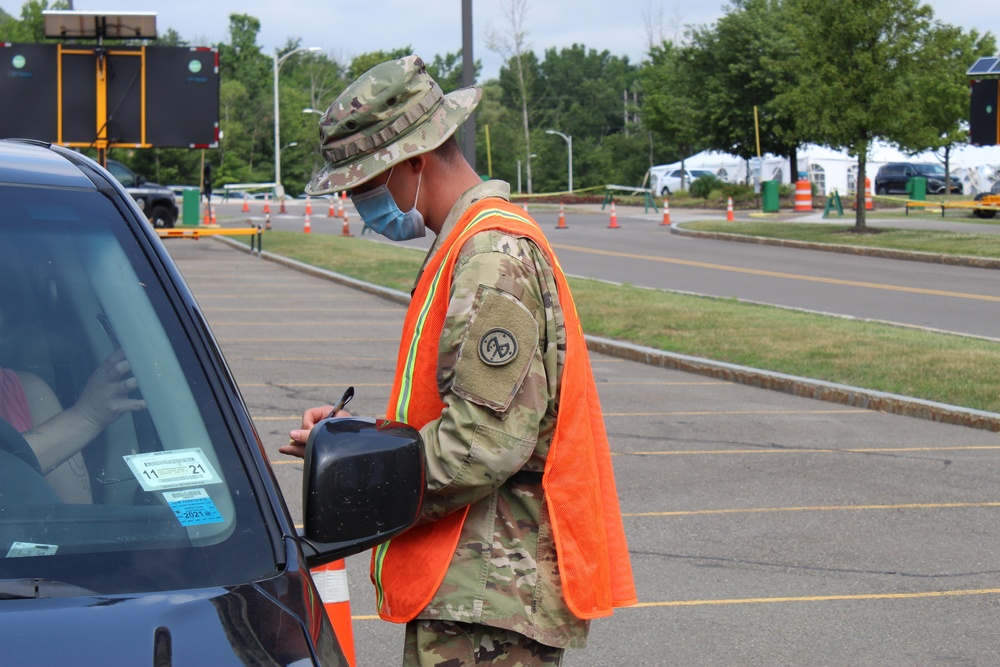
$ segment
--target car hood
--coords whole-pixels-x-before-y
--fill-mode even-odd
[[[312,665],[318,658],[325,664],[347,664],[335,642],[319,603],[319,614],[310,628],[285,606],[254,584],[234,587],[164,592],[138,595],[10,600],[0,600],[0,640],[4,664],[241,665]],[[321,655],[314,655],[308,634],[312,634]]]

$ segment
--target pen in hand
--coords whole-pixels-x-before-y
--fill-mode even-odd
[[[353,386],[349,386],[340,399],[334,406],[326,418],[332,418],[350,402],[354,395],[354,390]]]

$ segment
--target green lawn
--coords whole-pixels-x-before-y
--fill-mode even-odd
[[[744,303],[729,299],[704,298],[580,279],[570,281],[586,333],[674,352],[1000,413],[1000,394],[994,386],[1000,374],[1000,343]],[[422,262],[423,251],[355,238],[272,231],[265,233],[264,250],[373,283],[408,292]],[[738,224],[741,231],[757,224],[729,223],[730,228]],[[1000,253],[999,241],[992,241],[991,252]],[[841,225],[824,232],[835,237]],[[961,239],[953,239],[954,247],[966,247]],[[927,249],[914,238],[913,244]]]

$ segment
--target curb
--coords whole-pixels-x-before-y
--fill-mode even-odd
[[[731,382],[813,399],[876,411],[1000,433],[1000,414],[856,387],[795,376],[665,351],[591,335],[585,335],[589,351],[659,367],[693,373]],[[264,251],[260,257],[294,269],[378,296],[402,305],[409,305],[410,294],[375,285],[285,257]],[[249,246],[224,236],[213,239],[250,254]]]
[[[735,233],[701,231],[684,229],[679,222],[670,225],[670,233],[684,236],[803,249],[912,261],[975,268],[1000,269],[1000,259],[945,255],[916,251],[907,251],[891,249],[819,243],[751,236]]]

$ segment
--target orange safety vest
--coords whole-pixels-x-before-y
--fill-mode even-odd
[[[460,249],[472,235],[491,228],[533,240],[548,257],[553,267],[566,330],[567,344],[556,425],[542,477],[553,532],[565,602],[575,616],[586,619],[611,615],[613,607],[634,605],[637,600],[617,496],[608,442],[583,333],[564,274],[539,227],[516,206],[499,198],[485,198],[469,208],[428,263],[416,287],[404,323],[396,373],[387,416],[419,428],[439,417],[445,406],[437,386],[438,343],[448,307],[453,271]],[[455,552],[468,506],[429,524],[414,527],[373,550],[371,569],[379,613],[384,620],[407,623],[428,605],[442,582]]]

